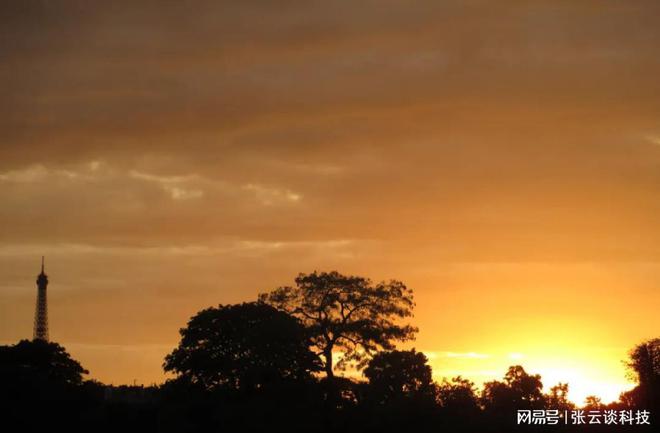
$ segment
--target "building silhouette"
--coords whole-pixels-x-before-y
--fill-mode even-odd
[[[36,283],[37,285],[37,298],[36,303],[34,324],[33,339],[38,340],[36,339],[47,341],[49,340],[48,322],[47,293],[48,278],[44,270],[44,258],[42,255],[42,263],[41,272],[37,277]]]

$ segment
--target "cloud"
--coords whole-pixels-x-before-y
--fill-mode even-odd
[[[42,180],[47,177],[49,173],[47,169],[42,165],[36,165],[23,169],[17,170],[13,170],[0,174],[0,181],[8,182],[21,183],[29,183],[38,181]]]
[[[459,353],[453,352],[447,352],[446,351],[445,356],[449,358],[453,358],[474,359],[486,359],[490,357],[490,356],[491,355],[474,352]]]
[[[23,184],[42,182],[49,180],[66,180],[91,179],[90,172],[79,172],[74,170],[64,169],[50,169],[42,164],[35,164],[24,168],[6,171],[0,174],[0,182],[5,182]],[[95,171],[96,168],[92,169],[90,166],[90,171]]]
[[[488,354],[473,352],[455,352],[447,351],[443,352],[433,351],[424,351],[424,354],[431,360],[441,358],[469,359],[486,359],[492,357]]]
[[[232,194],[242,191],[248,192],[264,206],[272,206],[276,205],[297,203],[302,199],[302,195],[286,188],[282,188],[267,186],[257,183],[248,183],[242,186],[233,185],[227,182],[208,179],[195,174],[183,175],[165,176],[142,172],[137,170],[132,170],[128,173],[132,178],[141,180],[159,185],[165,191],[175,200],[180,200],[197,199],[204,196],[203,186],[225,191]]]
[[[243,186],[243,189],[250,192],[265,206],[270,206],[280,204],[290,204],[297,203],[302,199],[302,195],[288,189],[284,189],[269,187],[259,184],[249,183]]]
[[[18,257],[22,256],[35,257],[42,255],[71,256],[119,256],[186,257],[200,257],[224,255],[258,255],[302,251],[336,251],[349,250],[357,245],[357,241],[345,239],[336,239],[313,241],[270,241],[242,239],[228,239],[220,241],[215,241],[203,244],[143,246],[126,246],[68,243],[36,244],[0,244],[0,257]]]
[[[648,142],[654,145],[659,146],[660,146],[660,136],[656,135],[649,135],[645,137]]]
[[[135,170],[131,170],[129,174],[132,178],[142,180],[153,183],[158,184],[164,191],[168,193],[173,200],[183,200],[198,199],[204,197],[204,192],[201,188],[188,187],[189,184],[198,184],[204,180],[196,175],[174,176],[161,176],[145,173]]]

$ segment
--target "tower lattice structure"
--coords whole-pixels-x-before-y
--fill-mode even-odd
[[[34,324],[33,339],[48,341],[49,337],[48,322],[48,317],[47,294],[48,278],[44,270],[44,257],[42,257],[42,263],[41,272],[37,277],[36,283],[37,285],[37,296],[35,314]]]

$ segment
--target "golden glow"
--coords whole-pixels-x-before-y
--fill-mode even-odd
[[[597,350],[580,352],[579,349],[569,349],[561,354],[548,348],[535,353],[516,353],[513,361],[508,353],[494,353],[477,361],[473,358],[465,358],[461,360],[446,360],[433,352],[430,360],[436,380],[440,380],[458,375],[472,379],[480,387],[485,382],[493,380],[501,380],[510,365],[522,365],[529,374],[541,374],[545,391],[548,392],[551,387],[561,382],[569,384],[569,399],[578,404],[582,404],[587,396],[592,395],[600,397],[604,403],[618,400],[620,393],[631,389],[634,384],[624,379],[626,372],[622,363],[615,361],[626,353],[621,350]],[[600,359],[599,363],[594,363],[593,359]]]

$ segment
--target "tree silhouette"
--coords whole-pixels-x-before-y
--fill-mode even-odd
[[[660,338],[656,338],[642,343],[633,348],[630,353],[630,360],[627,365],[634,373],[637,379],[640,384],[649,384],[657,380],[660,376]]]
[[[643,407],[655,410],[660,410],[660,338],[655,338],[639,344],[632,349],[629,355],[630,358],[627,365],[638,384],[636,388],[628,392],[622,399],[630,402],[639,407]]]
[[[566,383],[558,383],[558,384],[550,388],[550,392],[546,396],[547,407],[551,409],[555,409],[563,411],[567,410],[571,410],[575,409],[575,404],[568,400],[569,385]]]
[[[435,399],[435,388],[432,378],[432,371],[424,354],[413,350],[407,351],[393,351],[377,353],[369,362],[363,373],[369,382],[371,394],[377,396],[379,403],[386,403],[407,398],[426,398]]]
[[[597,396],[593,395],[588,395],[590,396],[585,397],[585,403],[583,407],[583,409],[588,410],[601,410],[605,408],[605,406],[603,403],[601,398]]]
[[[417,329],[410,326],[397,323],[401,319],[411,316],[414,305],[412,291],[399,281],[392,281],[373,284],[369,279],[356,276],[346,276],[334,271],[327,273],[300,274],[295,280],[296,286],[281,287],[269,293],[261,294],[259,300],[299,318],[310,332],[313,344],[319,355],[323,356],[325,373],[328,379],[334,378],[334,369],[333,351],[340,351],[344,355],[337,364],[340,369],[351,363],[361,369],[373,354],[379,349],[390,350],[394,349],[394,342],[413,339]]]
[[[485,409],[501,413],[509,414],[519,409],[540,409],[544,407],[545,399],[542,393],[542,384],[540,375],[531,375],[526,372],[522,366],[510,366],[504,377],[504,382],[494,381],[485,383],[483,388],[481,401]]]
[[[10,426],[17,431],[38,431],[71,429],[83,415],[88,407],[94,407],[98,401],[83,381],[83,375],[89,373],[57,343],[37,339],[32,341],[23,340],[12,346],[0,346],[0,405],[3,415],[3,425]]]
[[[466,415],[472,415],[479,411],[478,401],[475,384],[469,380],[465,379],[458,375],[450,380],[444,379],[438,387],[438,400],[442,408],[448,412],[459,416]]]
[[[311,373],[320,370],[320,359],[309,350],[309,341],[304,328],[297,319],[268,305],[260,303],[243,303],[202,310],[190,319],[186,327],[179,331],[182,337],[178,347],[165,358],[164,370],[178,373],[181,377],[209,389],[220,387],[248,390],[260,388],[272,383],[287,380],[302,380],[309,379]]]
[[[36,339],[31,341],[23,340],[12,346],[0,346],[0,375],[3,383],[22,381],[26,381],[56,385],[79,385],[83,382],[82,375],[89,373],[83,367],[66,352],[65,348],[56,343]]]

